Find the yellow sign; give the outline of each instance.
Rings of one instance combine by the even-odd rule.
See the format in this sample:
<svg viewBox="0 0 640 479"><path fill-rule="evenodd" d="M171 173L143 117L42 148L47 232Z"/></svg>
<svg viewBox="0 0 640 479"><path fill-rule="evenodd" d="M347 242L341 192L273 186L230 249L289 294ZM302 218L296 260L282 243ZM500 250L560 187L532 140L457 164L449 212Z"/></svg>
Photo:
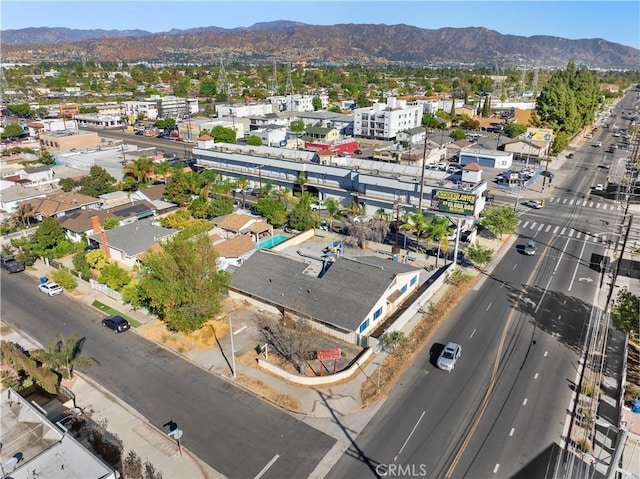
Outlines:
<svg viewBox="0 0 640 479"><path fill-rule="evenodd" d="M536 128L528 127L526 134L526 139L530 141L535 141L548 142L553 138L554 134L552 129L542 128Z"/></svg>

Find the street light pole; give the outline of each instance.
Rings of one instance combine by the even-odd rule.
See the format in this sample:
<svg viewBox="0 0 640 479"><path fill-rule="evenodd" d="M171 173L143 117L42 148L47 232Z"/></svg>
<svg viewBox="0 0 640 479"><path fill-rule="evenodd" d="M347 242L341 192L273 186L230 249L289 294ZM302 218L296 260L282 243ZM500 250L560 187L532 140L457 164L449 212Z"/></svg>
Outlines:
<svg viewBox="0 0 640 479"><path fill-rule="evenodd" d="M422 213L423 192L424 188L424 180L425 170L426 158L428 139L428 125L425 125L425 136L423 154L420 185L419 192L419 196L418 213Z"/></svg>
<svg viewBox="0 0 640 479"><path fill-rule="evenodd" d="M231 317L230 312L227 316L229 323L230 340L231 344L232 369L232 375L235 380L236 377L235 353L234 349L233 332Z"/></svg>

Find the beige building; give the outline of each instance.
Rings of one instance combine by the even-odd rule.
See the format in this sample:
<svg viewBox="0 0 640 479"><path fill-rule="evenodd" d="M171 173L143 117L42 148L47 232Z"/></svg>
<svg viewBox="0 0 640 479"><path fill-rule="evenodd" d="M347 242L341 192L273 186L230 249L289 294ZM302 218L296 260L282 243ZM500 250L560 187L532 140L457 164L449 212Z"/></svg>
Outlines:
<svg viewBox="0 0 640 479"><path fill-rule="evenodd" d="M42 132L39 136L40 147L44 150L54 151L71 150L72 148L85 149L94 149L99 145L100 141L97 132L78 130L61 130L63 131Z"/></svg>

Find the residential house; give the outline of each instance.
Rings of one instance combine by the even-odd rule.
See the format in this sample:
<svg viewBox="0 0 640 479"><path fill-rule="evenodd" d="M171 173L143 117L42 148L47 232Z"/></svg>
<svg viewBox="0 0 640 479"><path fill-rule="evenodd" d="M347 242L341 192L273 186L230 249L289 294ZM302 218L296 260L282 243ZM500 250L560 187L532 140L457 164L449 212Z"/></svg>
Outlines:
<svg viewBox="0 0 640 479"><path fill-rule="evenodd" d="M155 216L157 212L153 204L145 200L138 200L103 210L113 215L119 219L121 225L128 224L146 218Z"/></svg>
<svg viewBox="0 0 640 479"><path fill-rule="evenodd" d="M280 146L286 142L287 132L287 127L280 125L269 124L251 131L250 134L260 137L263 145L272 146Z"/></svg>
<svg viewBox="0 0 640 479"><path fill-rule="evenodd" d="M340 135L338 130L334 128L330 127L322 127L312 126L306 128L301 140L308 142L313 142L317 141L330 143L336 141L340 139Z"/></svg>
<svg viewBox="0 0 640 479"><path fill-rule="evenodd" d="M46 192L41 189L43 188L37 187L11 186L10 187L2 188L0 196L0 210L7 213L12 213L16 211L18 203L26 202L40 198L46 198Z"/></svg>
<svg viewBox="0 0 640 479"><path fill-rule="evenodd" d="M158 214L169 211L178 205L163 200L166 189L166 184L158 184L160 185L147 186L146 188L142 188L130 194L130 199L134 201L142 200L147 201L154 206Z"/></svg>
<svg viewBox="0 0 640 479"><path fill-rule="evenodd" d="M99 200L90 196L72 192L69 192L49 197L39 198L35 198L18 203L18 207L24 206L30 210L34 218L40 221L48 217L60 218L70 213L84 209L98 209L99 204Z"/></svg>
<svg viewBox="0 0 640 479"><path fill-rule="evenodd" d="M453 142L446 145L447 154L446 155L447 158L458 158L461 151L468 148L472 147L474 143L471 142L465 139L460 139L462 140L457 140Z"/></svg>
<svg viewBox="0 0 640 479"><path fill-rule="evenodd" d="M324 265L318 274L316 268L310 268L310 263L273 252L257 251L232 273L229 292L247 300L323 324L334 330L344 333L355 332L364 335L371 333L389 317L411 294L421 283L420 268L386 259L370 256L353 259L342 257Z"/></svg>
<svg viewBox="0 0 640 479"><path fill-rule="evenodd" d="M219 256L217 261L219 270L225 270L230 266L240 266L257 250L254 243L249 235L241 235L228 239L223 239L213 244L213 246Z"/></svg>
<svg viewBox="0 0 640 479"><path fill-rule="evenodd" d="M89 240L99 244L101 249L105 251L108 257L130 268L131 268L139 262L141 256L154 244L167 240L180 231L174 228L163 228L158 221L154 221L150 218L146 218L141 220L126 224L110 230L89 236Z"/></svg>
<svg viewBox="0 0 640 479"><path fill-rule="evenodd" d="M100 201L100 208L104 210L125 204L130 203L129 193L125 191L114 191L116 192L107 193L99 195L98 197Z"/></svg>
<svg viewBox="0 0 640 479"><path fill-rule="evenodd" d="M117 217L111 213L105 211L84 209L72 212L60 218L59 222L68 237L73 241L77 243L82 240L83 235L96 234L102 231L102 226L107 219L113 218L117 219Z"/></svg>
<svg viewBox="0 0 640 479"><path fill-rule="evenodd" d="M232 213L232 214L227 215L216 225L226 232L227 238L250 233L249 228L253 223L263 222L261 218L256 216L245 214Z"/></svg>
<svg viewBox="0 0 640 479"><path fill-rule="evenodd" d="M411 128L397 133L396 140L399 142L405 142L409 145L417 143L421 143L425 141L426 132L425 128L421 126Z"/></svg>
<svg viewBox="0 0 640 479"><path fill-rule="evenodd" d="M533 140L531 141L520 138L514 138L504 143L503 146L505 152L511 152L520 159L538 159L543 157L546 155L548 144L543 141L537 141Z"/></svg>
<svg viewBox="0 0 640 479"><path fill-rule="evenodd" d="M37 165L20 169L2 178L0 185L0 191L15 185L19 185L23 187L55 187L59 181L59 179L55 177L55 173L53 169L50 165Z"/></svg>

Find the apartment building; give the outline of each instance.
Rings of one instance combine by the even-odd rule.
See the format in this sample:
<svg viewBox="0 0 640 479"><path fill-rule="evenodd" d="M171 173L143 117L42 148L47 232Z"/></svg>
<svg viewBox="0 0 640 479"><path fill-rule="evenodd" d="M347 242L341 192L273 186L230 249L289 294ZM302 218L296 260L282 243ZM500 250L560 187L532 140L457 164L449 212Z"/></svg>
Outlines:
<svg viewBox="0 0 640 479"><path fill-rule="evenodd" d="M422 106L409 106L406 100L399 100L395 97L388 97L386 103L377 103L369 107L354 109L354 121L353 132L354 136L359 137L383 140L390 140L395 139L398 132L411 129L420 125L423 114Z"/></svg>

